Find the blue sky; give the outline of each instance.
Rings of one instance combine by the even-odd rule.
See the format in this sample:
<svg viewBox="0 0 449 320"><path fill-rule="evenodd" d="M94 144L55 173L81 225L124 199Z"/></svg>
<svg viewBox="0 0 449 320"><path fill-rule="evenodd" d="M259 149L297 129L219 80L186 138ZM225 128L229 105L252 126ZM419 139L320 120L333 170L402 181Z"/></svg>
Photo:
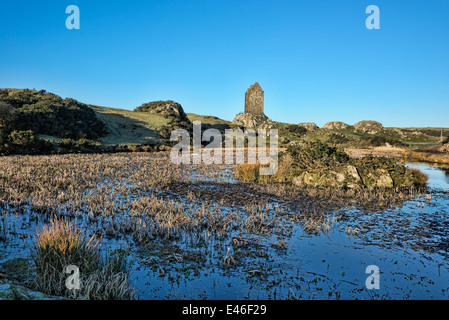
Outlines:
<svg viewBox="0 0 449 320"><path fill-rule="evenodd" d="M352 124L360 120L377 120L388 126L432 126L449 127L449 0L416 1L380 0L291 0L208 0L86 1L82 0L32 1L0 1L0 87L44 89L64 97L72 97L82 102L131 110L143 103L156 100L173 100L181 103L186 112L213 115L229 120L244 109L244 92L257 80L265 92L265 112L272 120L292 123L315 122L320 126L329 121L341 121ZM368 30L365 25L367 5L377 5L380 10L380 30ZM80 10L80 30L67 30L65 8L76 4Z"/></svg>

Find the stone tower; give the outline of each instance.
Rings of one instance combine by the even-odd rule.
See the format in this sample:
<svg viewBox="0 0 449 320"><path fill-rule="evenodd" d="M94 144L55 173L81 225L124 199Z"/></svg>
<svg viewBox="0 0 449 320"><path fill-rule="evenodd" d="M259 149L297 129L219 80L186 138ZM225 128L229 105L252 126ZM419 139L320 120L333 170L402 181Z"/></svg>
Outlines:
<svg viewBox="0 0 449 320"><path fill-rule="evenodd" d="M263 115L264 113L264 92L261 88L259 84L257 82L254 84L246 91L245 96L245 113L255 114L259 115Z"/></svg>

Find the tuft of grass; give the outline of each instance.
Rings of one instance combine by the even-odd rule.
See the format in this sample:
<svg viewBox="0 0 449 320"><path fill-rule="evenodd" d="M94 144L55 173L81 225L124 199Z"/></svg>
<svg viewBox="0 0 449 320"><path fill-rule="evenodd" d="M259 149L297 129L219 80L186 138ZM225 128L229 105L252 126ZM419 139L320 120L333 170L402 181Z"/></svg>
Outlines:
<svg viewBox="0 0 449 320"><path fill-rule="evenodd" d="M258 180L259 176L260 168L260 164L242 164L240 165L236 165L235 168L235 175L236 179L246 182L254 182Z"/></svg>
<svg viewBox="0 0 449 320"><path fill-rule="evenodd" d="M36 267L36 276L33 284L37 289L48 294L69 297L79 297L96 300L109 299L129 299L133 297L132 291L128 284L126 270L121 266L125 265L121 256L106 260L102 256L99 248L101 239L97 239L93 236L89 238L84 233L68 220L55 218L51 220L50 225L43 228L35 237L35 244L32 257ZM81 285L79 290L72 291L67 288L66 283L69 274L65 273L66 267L72 265L79 268Z"/></svg>
<svg viewBox="0 0 449 320"><path fill-rule="evenodd" d="M421 186L425 186L427 183L428 179L428 175L427 175L418 169L412 168L407 168L407 172L410 177L411 180L413 185L418 187Z"/></svg>

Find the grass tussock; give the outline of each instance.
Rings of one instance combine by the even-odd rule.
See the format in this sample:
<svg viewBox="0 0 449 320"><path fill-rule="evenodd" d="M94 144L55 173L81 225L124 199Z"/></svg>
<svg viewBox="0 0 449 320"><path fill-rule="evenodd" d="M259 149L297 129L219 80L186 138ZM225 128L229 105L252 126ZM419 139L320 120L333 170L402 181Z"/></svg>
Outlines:
<svg viewBox="0 0 449 320"><path fill-rule="evenodd" d="M415 186L425 186L427 183L429 176L424 173L420 170L415 168L407 168L407 174L411 177L412 181Z"/></svg>
<svg viewBox="0 0 449 320"><path fill-rule="evenodd" d="M243 164L239 165L235 165L235 175L236 179L240 180L244 182L254 182L258 180L259 179L260 165L261 164Z"/></svg>
<svg viewBox="0 0 449 320"><path fill-rule="evenodd" d="M68 219L52 219L49 226L45 226L41 231L36 234L34 250L32 254L36 269L36 275L34 283L36 289L52 295L99 300L106 299L128 299L134 297L127 282L127 275L123 258L111 258L107 260L102 257L99 247L100 240L93 236L88 238L86 234L72 224ZM69 276L66 272L66 268L72 265L78 267L80 274L80 289L74 291L67 288L66 281Z"/></svg>

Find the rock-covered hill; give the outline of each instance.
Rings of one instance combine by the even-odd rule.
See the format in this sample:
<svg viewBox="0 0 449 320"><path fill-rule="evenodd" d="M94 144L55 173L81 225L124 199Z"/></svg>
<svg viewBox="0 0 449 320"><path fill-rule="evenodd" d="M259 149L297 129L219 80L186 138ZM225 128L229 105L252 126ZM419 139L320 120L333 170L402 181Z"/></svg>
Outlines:
<svg viewBox="0 0 449 320"><path fill-rule="evenodd" d="M147 112L155 114L159 114L167 118L173 118L179 121L183 122L190 123L190 121L180 104L173 101L170 100L166 101L156 101L142 104L142 105L138 107L133 111L140 112Z"/></svg>
<svg viewBox="0 0 449 320"><path fill-rule="evenodd" d="M191 130L192 124L190 120L187 116L182 107L179 103L169 100L167 101L156 101L143 104L139 107L138 107L133 111L138 112L147 112L153 114L158 114L168 119L168 123L159 129L159 133L163 139L169 139L172 131L176 129L182 129Z"/></svg>

